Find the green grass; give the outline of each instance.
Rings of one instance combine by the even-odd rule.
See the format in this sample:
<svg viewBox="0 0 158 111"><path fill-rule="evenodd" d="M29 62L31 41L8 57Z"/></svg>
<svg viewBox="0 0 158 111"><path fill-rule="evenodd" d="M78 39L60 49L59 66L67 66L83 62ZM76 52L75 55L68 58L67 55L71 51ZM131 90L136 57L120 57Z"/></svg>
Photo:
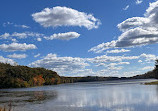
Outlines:
<svg viewBox="0 0 158 111"><path fill-rule="evenodd" d="M155 82L149 82L143 84L147 85L158 85L158 81L153 81Z"/></svg>

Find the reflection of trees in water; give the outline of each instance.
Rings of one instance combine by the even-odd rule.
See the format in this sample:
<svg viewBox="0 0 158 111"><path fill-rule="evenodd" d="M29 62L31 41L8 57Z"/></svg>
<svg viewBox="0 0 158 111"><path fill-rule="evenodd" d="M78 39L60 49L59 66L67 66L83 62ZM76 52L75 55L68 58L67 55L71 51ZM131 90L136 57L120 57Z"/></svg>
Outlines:
<svg viewBox="0 0 158 111"><path fill-rule="evenodd" d="M57 92L48 92L40 91L36 91L30 94L28 99L24 101L28 102L39 103L46 101L48 101L50 98L51 100L56 98L57 96Z"/></svg>
<svg viewBox="0 0 158 111"><path fill-rule="evenodd" d="M158 97L158 85L156 85L156 89L157 99Z"/></svg>
<svg viewBox="0 0 158 111"><path fill-rule="evenodd" d="M26 91L20 92L21 91L17 92L0 92L0 104L5 104L12 103L14 105L24 105L31 102L31 103L36 104L40 104L47 101L51 100L51 101L56 98L57 98L57 92L55 91Z"/></svg>

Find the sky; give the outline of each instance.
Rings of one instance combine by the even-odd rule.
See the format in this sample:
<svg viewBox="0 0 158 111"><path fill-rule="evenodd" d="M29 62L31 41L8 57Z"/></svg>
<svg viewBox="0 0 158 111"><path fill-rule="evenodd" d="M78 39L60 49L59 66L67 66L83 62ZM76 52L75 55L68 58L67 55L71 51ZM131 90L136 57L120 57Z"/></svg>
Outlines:
<svg viewBox="0 0 158 111"><path fill-rule="evenodd" d="M7 63L14 65L25 65L31 67L43 67L55 71L62 76L108 76L127 77L142 74L153 69L155 61L158 57L158 49L157 51L158 43L158 0L91 0L19 0L0 0L0 7L0 62Z"/></svg>

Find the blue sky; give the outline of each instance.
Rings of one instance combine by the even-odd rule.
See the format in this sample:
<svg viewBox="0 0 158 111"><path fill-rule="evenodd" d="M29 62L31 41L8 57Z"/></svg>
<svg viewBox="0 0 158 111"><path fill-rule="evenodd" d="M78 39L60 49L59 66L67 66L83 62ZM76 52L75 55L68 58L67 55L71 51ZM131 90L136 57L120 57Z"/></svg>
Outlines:
<svg viewBox="0 0 158 111"><path fill-rule="evenodd" d="M158 1L152 0L144 1L146 0L100 0L99 2L96 0L68 0L70 1L62 0L26 0L28 1L20 0L16 0L12 1L8 0L0 0L0 11L1 15L0 20L0 62L9 63L15 65L16 63L20 65L26 65L32 67L44 67L48 69L57 71L60 75L67 76L131 76L144 73L153 69L154 65L154 61L158 55L158 26Z"/></svg>

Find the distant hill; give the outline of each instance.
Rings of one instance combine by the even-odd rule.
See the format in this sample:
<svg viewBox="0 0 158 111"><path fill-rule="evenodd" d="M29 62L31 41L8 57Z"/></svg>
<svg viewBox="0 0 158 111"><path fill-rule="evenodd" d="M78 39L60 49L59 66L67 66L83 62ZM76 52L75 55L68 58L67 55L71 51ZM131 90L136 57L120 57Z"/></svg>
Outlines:
<svg viewBox="0 0 158 111"><path fill-rule="evenodd" d="M36 86L47 85L56 84L60 83L60 77L56 72L42 68L31 68L26 66L22 66L16 65L18 66L13 66L9 64L0 63L0 88L9 88L26 87Z"/></svg>

